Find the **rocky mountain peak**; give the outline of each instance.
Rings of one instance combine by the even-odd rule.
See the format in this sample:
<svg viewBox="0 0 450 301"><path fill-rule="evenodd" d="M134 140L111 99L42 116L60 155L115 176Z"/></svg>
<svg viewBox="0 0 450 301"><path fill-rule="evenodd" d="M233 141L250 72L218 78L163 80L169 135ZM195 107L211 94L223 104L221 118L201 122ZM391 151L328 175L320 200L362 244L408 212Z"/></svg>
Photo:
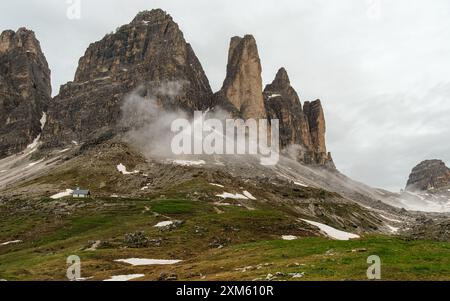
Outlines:
<svg viewBox="0 0 450 301"><path fill-rule="evenodd" d="M172 18L168 13L161 9L155 9L148 11L150 10L143 11L138 13L131 23L132 24L140 23L143 22L155 24L157 23L161 23L165 21L173 22Z"/></svg>
<svg viewBox="0 0 450 301"><path fill-rule="evenodd" d="M138 13L131 23L119 27L114 33L108 34L102 39L90 45L79 62L74 81L62 86L59 95L55 97L49 110L48 124L43 135L44 147L51 148L67 145L73 141L82 142L106 135L113 135L123 131L119 122L121 118L121 107L127 95L139 87L141 96L154 96L159 105L166 109L183 110L190 113L196 110L205 110L210 107L213 93L203 69L190 44L187 43L179 27L165 11L157 9ZM172 85L179 87L172 93L156 93L165 90L154 86Z"/></svg>
<svg viewBox="0 0 450 301"><path fill-rule="evenodd" d="M42 53L39 41L36 38L34 32L23 27L14 32L13 30L6 30L1 33L0 38L0 53L5 53L11 51L23 51L36 54L37 55Z"/></svg>
<svg viewBox="0 0 450 301"><path fill-rule="evenodd" d="M39 137L43 126L43 117L51 98L50 71L45 57L33 31L21 28L17 31L7 30L0 35L0 142L0 157L11 155L22 151L35 140Z"/></svg>
<svg viewBox="0 0 450 301"><path fill-rule="evenodd" d="M232 106L240 117L247 119L252 118L257 119L261 119L266 117L264 106L264 101L262 93L262 79L261 75L262 69L257 46L256 41L252 35L246 35L243 37L233 37L230 42L227 69L227 74L222 88L217 94L218 99L217 103L226 107Z"/></svg>
<svg viewBox="0 0 450 301"><path fill-rule="evenodd" d="M279 69L273 82L272 81L272 86L278 86L276 87L286 88L290 87L290 80L287 72L285 68L283 67Z"/></svg>
<svg viewBox="0 0 450 301"><path fill-rule="evenodd" d="M413 168L408 180L406 187L406 190L411 191L422 190L437 189L450 186L450 170L445 164L442 160L425 160Z"/></svg>

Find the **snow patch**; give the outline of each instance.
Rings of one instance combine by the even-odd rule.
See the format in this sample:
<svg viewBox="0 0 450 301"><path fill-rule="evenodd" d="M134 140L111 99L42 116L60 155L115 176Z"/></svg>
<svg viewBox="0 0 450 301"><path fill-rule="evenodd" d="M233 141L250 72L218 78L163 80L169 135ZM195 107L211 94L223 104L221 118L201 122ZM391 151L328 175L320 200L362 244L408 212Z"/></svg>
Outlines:
<svg viewBox="0 0 450 301"><path fill-rule="evenodd" d="M195 161L191 160L174 160L171 162L177 165L186 166L198 166L206 164L207 163L203 160L199 160Z"/></svg>
<svg viewBox="0 0 450 301"><path fill-rule="evenodd" d="M44 161L44 157L43 159L30 163L29 163L27 167L32 167Z"/></svg>
<svg viewBox="0 0 450 301"><path fill-rule="evenodd" d="M63 192L62 192L55 194L50 197L52 199L59 199L65 197L71 196L73 192L73 190L71 189L67 189Z"/></svg>
<svg viewBox="0 0 450 301"><path fill-rule="evenodd" d="M132 172L127 171L126 165L125 167L121 162L118 166L117 164L117 170L124 175L128 175L140 173L138 172L140 171L136 170Z"/></svg>
<svg viewBox="0 0 450 301"><path fill-rule="evenodd" d="M170 265L175 264L181 262L181 260L172 260L152 259L134 258L130 258L128 259L124 259L114 260L117 262L121 262L136 266L155 265Z"/></svg>
<svg viewBox="0 0 450 301"><path fill-rule="evenodd" d="M35 149L38 145L39 141L41 137L41 134L37 134L39 135L34 139L32 143L27 146L27 149ZM40 120L41 128L41 132L44 128L47 120L47 115L44 111Z"/></svg>
<svg viewBox="0 0 450 301"><path fill-rule="evenodd" d="M43 130L46 124L47 120L47 114L45 112L41 113L43 114L40 120L41 126L41 130Z"/></svg>
<svg viewBox="0 0 450 301"><path fill-rule="evenodd" d="M246 191L243 192L244 196L245 196L249 199L253 200L257 200L250 192Z"/></svg>
<svg viewBox="0 0 450 301"><path fill-rule="evenodd" d="M291 235L283 235L282 238L284 240L290 241L298 239L296 238L298 237Z"/></svg>
<svg viewBox="0 0 450 301"><path fill-rule="evenodd" d="M386 220L390 221L395 222L401 223L403 221L400 220L389 218L385 216L380 214L380 216Z"/></svg>
<svg viewBox="0 0 450 301"><path fill-rule="evenodd" d="M39 142L41 135L40 133L33 141L32 143L27 146L27 149L32 149L36 148Z"/></svg>
<svg viewBox="0 0 450 301"><path fill-rule="evenodd" d="M158 228L165 227L169 226L173 224L173 221L162 221L164 222L160 222L153 227L156 227Z"/></svg>
<svg viewBox="0 0 450 301"><path fill-rule="evenodd" d="M113 276L110 278L103 281L127 281L143 277L146 276L143 274L133 274L129 275L123 275Z"/></svg>
<svg viewBox="0 0 450 301"><path fill-rule="evenodd" d="M214 205L219 206L231 206L233 205L229 203L215 202Z"/></svg>
<svg viewBox="0 0 450 301"><path fill-rule="evenodd" d="M0 246L5 246L7 245L20 243L23 241L21 240L16 240L12 241L7 241L9 242L0 243Z"/></svg>
<svg viewBox="0 0 450 301"><path fill-rule="evenodd" d="M239 200L239 199L243 200L247 200L248 198L245 196L241 194L234 194L225 192L222 194L217 195L215 196L220 197L224 199L235 199Z"/></svg>
<svg viewBox="0 0 450 301"><path fill-rule="evenodd" d="M387 226L390 230L392 233L397 233L399 229L398 227L394 227L390 225L387 225Z"/></svg>
<svg viewBox="0 0 450 301"><path fill-rule="evenodd" d="M304 187L308 187L309 186L300 182L294 182L295 185Z"/></svg>
<svg viewBox="0 0 450 301"><path fill-rule="evenodd" d="M354 234L347 232L341 231L321 223L316 222L303 219L301 219L301 220L317 227L331 238L338 240L346 240L358 238L361 236Z"/></svg>
<svg viewBox="0 0 450 301"><path fill-rule="evenodd" d="M224 188L224 186L219 184L211 183L210 184L210 185L215 186L222 188Z"/></svg>
<svg viewBox="0 0 450 301"><path fill-rule="evenodd" d="M283 95L279 94L272 94L268 96L268 99L277 98L275 97L280 97Z"/></svg>

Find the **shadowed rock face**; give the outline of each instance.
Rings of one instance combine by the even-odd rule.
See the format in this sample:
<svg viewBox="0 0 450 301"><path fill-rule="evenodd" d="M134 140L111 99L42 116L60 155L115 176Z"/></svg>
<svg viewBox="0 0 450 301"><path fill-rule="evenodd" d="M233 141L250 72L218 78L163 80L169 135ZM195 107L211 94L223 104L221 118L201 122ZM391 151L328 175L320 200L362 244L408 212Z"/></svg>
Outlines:
<svg viewBox="0 0 450 301"><path fill-rule="evenodd" d="M267 85L264 91L265 106L267 113L268 119L279 119L280 129L280 143L283 149L291 145L302 145L309 149L312 148L311 136L307 117L303 112L302 106L299 98L295 90L291 87L288 75L285 69L281 68L278 72L274 80L271 84Z"/></svg>
<svg viewBox="0 0 450 301"><path fill-rule="evenodd" d="M235 115L247 119L251 118L258 119L262 119L266 117L262 92L261 64L255 39L250 34L243 37L233 37L230 42L227 70L226 77L221 90L215 96L216 100L216 104L231 112Z"/></svg>
<svg viewBox="0 0 450 301"><path fill-rule="evenodd" d="M45 57L41 50L40 43L36 38L34 32L21 27L17 32L10 30L4 31L0 36L0 158L23 151L35 139L41 134L41 120L51 98L50 71Z"/></svg>
<svg viewBox="0 0 450 301"><path fill-rule="evenodd" d="M140 96L156 95L159 104L166 109L180 109L189 112L196 110L205 110L211 106L212 92L202 67L192 48L185 40L181 31L170 15L158 9L139 13L130 24L122 26L114 33L106 35L103 39L90 45L85 54L80 60L74 80L61 87L59 95L53 100L48 113L48 124L43 134L44 148L61 146L75 141L82 142L109 133L121 132L117 125L121 115L121 106L126 95L138 88Z"/></svg>
<svg viewBox="0 0 450 301"><path fill-rule="evenodd" d="M444 162L440 160L426 160L414 167L410 175L406 186L406 190L411 191L423 190L427 190L433 188L437 189L450 186L450 169L446 166Z"/></svg>
<svg viewBox="0 0 450 301"><path fill-rule="evenodd" d="M297 93L292 87L287 73L285 69L281 68L278 72L274 80L271 84L267 85L264 91L265 107L267 111L268 119L279 119L280 125L280 137L282 149L292 145L300 145L301 149L298 155L298 160L308 164L317 164L333 168L335 168L330 154L326 152L325 133L326 129L323 109L320 100L305 103L303 109Z"/></svg>

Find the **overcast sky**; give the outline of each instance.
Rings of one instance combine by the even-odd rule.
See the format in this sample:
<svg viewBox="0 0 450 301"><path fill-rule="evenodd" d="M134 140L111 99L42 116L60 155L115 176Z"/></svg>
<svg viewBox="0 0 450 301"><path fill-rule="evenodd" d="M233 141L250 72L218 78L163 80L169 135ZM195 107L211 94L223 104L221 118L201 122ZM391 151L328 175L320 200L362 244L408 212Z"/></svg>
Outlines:
<svg viewBox="0 0 450 301"><path fill-rule="evenodd" d="M78 0L1 0L0 5L0 29L15 29L24 26L35 31L51 68L54 94L58 93L60 85L73 79L77 64L88 45L124 24L129 23L138 12L145 9L162 8L170 13L179 25L201 61L214 90L218 90L224 80L229 39L236 35L253 34L257 41L262 62L264 83L271 82L279 67L284 66L290 75L291 81L303 101L321 98L326 113L328 148L332 153L337 166L344 174L373 186L396 190L404 186L411 168L424 159L439 158L450 164L450 1L446 0L273 0L158 0L81 0L81 19L68 19L67 9ZM69 17L76 17L70 9Z"/></svg>

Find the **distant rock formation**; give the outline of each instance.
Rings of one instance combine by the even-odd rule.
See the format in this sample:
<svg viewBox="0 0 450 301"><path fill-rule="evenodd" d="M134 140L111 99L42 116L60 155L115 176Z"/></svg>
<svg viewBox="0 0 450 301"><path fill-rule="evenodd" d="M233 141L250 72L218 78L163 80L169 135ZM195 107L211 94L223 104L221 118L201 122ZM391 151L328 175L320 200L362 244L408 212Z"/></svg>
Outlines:
<svg viewBox="0 0 450 301"><path fill-rule="evenodd" d="M190 112L197 110L205 110L211 106L212 92L205 73L191 46L185 40L183 34L170 15L159 9L139 13L130 24L122 26L114 33L106 35L103 39L90 45L85 54L80 60L74 81L62 86L59 95L55 97L48 111L48 123L43 134L44 147L50 148L69 144L73 141L82 142L110 132L114 133L118 131L117 127L121 112L121 106L125 96L141 86L139 92L143 97L150 93L156 94L159 104L165 108L180 109ZM169 86L162 89L154 89L165 84Z"/></svg>
<svg viewBox="0 0 450 301"><path fill-rule="evenodd" d="M22 151L35 140L41 133L48 104L51 98L51 91L50 72L46 59L36 38L34 32L21 27L17 32L10 30L3 31L0 36L0 158L14 154Z"/></svg>
<svg viewBox="0 0 450 301"><path fill-rule="evenodd" d="M249 34L243 37L233 37L230 42L226 77L221 90L216 93L216 104L217 104L230 111L239 117L246 119L252 118L257 119L262 119L266 118L266 114L264 106L264 101L262 93L262 76L261 78L262 69L255 38Z"/></svg>
<svg viewBox="0 0 450 301"><path fill-rule="evenodd" d="M423 191L433 189L438 189L446 187L450 187L450 169L446 166L444 162L440 160L425 160L413 168L408 180L406 187L406 191Z"/></svg>

